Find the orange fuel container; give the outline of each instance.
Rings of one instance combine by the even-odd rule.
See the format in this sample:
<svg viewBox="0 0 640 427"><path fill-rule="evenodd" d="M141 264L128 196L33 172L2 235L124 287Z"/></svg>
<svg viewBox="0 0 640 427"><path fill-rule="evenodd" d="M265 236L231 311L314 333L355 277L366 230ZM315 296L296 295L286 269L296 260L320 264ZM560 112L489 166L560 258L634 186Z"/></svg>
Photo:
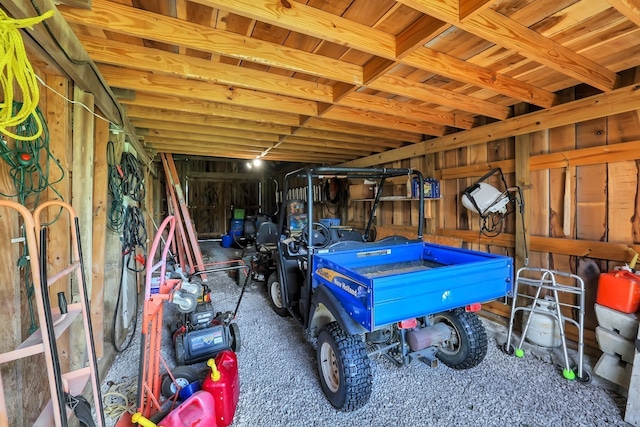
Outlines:
<svg viewBox="0 0 640 427"><path fill-rule="evenodd" d="M635 313L640 306L640 276L627 271L621 270L603 273L599 277L596 301L599 304L624 313Z"/></svg>

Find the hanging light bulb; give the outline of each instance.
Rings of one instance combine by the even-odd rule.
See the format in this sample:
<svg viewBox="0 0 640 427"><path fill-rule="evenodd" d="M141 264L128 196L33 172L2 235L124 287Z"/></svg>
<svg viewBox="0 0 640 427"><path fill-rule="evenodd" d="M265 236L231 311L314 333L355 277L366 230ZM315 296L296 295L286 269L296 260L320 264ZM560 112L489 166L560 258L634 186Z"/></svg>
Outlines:
<svg viewBox="0 0 640 427"><path fill-rule="evenodd" d="M262 163L261 159L257 158L253 160L253 165L257 167L259 167Z"/></svg>

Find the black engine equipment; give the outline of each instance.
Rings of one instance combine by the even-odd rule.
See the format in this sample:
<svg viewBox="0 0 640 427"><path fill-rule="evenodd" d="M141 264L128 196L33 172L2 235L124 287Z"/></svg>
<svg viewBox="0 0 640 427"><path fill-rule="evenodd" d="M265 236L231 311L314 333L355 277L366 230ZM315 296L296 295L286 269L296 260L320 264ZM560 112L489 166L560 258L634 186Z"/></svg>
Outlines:
<svg viewBox="0 0 640 427"><path fill-rule="evenodd" d="M221 312L215 313L210 298L210 291L207 285L201 284L202 289L197 304L188 312L181 311L181 318L173 335L176 363L180 365L190 365L213 358L222 351L230 349L237 353L240 347L239 329L237 324L232 322L235 316L233 312Z"/></svg>

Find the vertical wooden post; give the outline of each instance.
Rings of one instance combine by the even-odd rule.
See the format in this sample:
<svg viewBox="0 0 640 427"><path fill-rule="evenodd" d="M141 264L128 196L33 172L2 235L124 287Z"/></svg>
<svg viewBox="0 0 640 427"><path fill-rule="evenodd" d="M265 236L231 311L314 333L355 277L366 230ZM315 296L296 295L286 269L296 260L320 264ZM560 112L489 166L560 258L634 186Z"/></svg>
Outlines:
<svg viewBox="0 0 640 427"><path fill-rule="evenodd" d="M50 151L59 163L65 176L61 181L53 185L57 193L51 189L47 189L46 200L59 198L58 193L66 203L71 201L71 110L66 100L49 90L48 90L42 94L46 96L46 111L45 115L50 137ZM58 257L50 257L47 269L49 275L57 273L67 265L70 255L70 226L68 216L62 214L55 222L51 223L47 237L48 248L54 249ZM65 372L70 369L70 350L69 333L65 332L57 341L60 357L60 368ZM68 98L70 89L70 82L66 77L53 75L46 75L47 85ZM49 292L52 297L52 305L57 306L56 294L64 291L68 301L72 299L69 275L49 287ZM52 167L49 179L53 182L58 181L60 172L58 168ZM59 215L59 210L51 208L47 214L50 223Z"/></svg>
<svg viewBox="0 0 640 427"><path fill-rule="evenodd" d="M94 108L94 98L92 94L84 92L76 86L74 90L74 99L77 103L73 108L73 148L72 205L78 216L80 228L80 236L85 270L84 275L88 292L92 292L92 275L86 270L93 265L92 256L93 191L94 140L94 116L78 103L84 104L92 112ZM77 341L72 338L71 351L71 367L75 369L84 366L84 353L78 352L77 348L83 345L83 337L79 336Z"/></svg>
<svg viewBox="0 0 640 427"><path fill-rule="evenodd" d="M530 202L531 198L529 189L531 185L531 181L529 163L530 151L530 134L525 134L515 137L515 173L516 185L522 189L523 198L525 207L530 206ZM515 268L517 269L525 265L528 260L528 253L526 252L530 246L530 237L529 232L531 225L531 219L530 208L525 208L523 216L516 210L516 227L515 234L516 240L515 255ZM526 114L529 110L527 104L519 104L514 107L516 116Z"/></svg>
<svg viewBox="0 0 640 427"><path fill-rule="evenodd" d="M92 264L86 264L87 266L91 265L91 317L96 353L96 357L102 357L104 353L104 277L106 230L108 203L107 202L108 170L106 150L109 139L109 123L98 119L95 123L94 160L93 214L92 235L93 242L92 251Z"/></svg>

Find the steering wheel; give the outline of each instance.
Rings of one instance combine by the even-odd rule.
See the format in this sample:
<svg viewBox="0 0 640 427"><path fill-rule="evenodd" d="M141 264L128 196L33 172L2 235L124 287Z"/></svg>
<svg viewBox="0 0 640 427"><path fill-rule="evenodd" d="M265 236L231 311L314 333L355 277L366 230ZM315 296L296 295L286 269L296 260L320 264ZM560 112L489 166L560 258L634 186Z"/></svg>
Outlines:
<svg viewBox="0 0 640 427"><path fill-rule="evenodd" d="M314 222L312 225L312 234L311 239L309 239L308 232L308 227L305 226L302 230L301 240L309 246L311 245L317 247L323 248L329 244L331 239L331 234L329 230L325 225L320 223Z"/></svg>

